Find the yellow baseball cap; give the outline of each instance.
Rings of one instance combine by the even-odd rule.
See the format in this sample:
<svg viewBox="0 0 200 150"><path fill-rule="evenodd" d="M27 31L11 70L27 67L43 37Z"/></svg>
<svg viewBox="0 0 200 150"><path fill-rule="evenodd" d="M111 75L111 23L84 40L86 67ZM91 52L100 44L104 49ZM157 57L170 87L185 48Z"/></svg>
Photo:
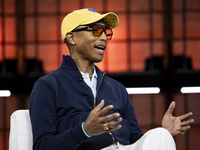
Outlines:
<svg viewBox="0 0 200 150"><path fill-rule="evenodd" d="M106 27L110 28L111 29L115 28L119 23L119 21L118 17L115 13L111 12L105 14L101 14L95 10L90 8L86 8L84 9L76 10L71 13L70 13L67 15L65 17L62 22L61 27L62 40L64 41L66 33L70 32L77 27L81 25L85 25L93 23L98 21L102 19L104 20Z"/></svg>

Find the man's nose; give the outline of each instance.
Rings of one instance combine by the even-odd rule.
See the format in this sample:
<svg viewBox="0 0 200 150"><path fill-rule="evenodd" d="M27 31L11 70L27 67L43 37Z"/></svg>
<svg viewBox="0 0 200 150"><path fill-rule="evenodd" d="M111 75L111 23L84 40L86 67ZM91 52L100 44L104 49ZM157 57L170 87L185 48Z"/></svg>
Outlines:
<svg viewBox="0 0 200 150"><path fill-rule="evenodd" d="M104 30L100 37L101 39L107 41L107 37L105 32Z"/></svg>

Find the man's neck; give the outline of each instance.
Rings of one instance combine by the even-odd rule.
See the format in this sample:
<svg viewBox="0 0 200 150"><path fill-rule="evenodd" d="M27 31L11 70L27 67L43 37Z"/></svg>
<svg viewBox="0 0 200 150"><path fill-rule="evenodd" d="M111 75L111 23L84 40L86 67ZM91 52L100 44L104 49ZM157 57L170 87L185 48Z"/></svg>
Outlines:
<svg viewBox="0 0 200 150"><path fill-rule="evenodd" d="M74 60L80 71L84 73L88 73L90 77L93 73L94 69L94 63L89 63L89 61L85 60L86 61L82 61L79 59L74 59Z"/></svg>
<svg viewBox="0 0 200 150"><path fill-rule="evenodd" d="M94 71L94 65L88 66L78 65L79 70L84 73L88 73L90 77L93 73Z"/></svg>

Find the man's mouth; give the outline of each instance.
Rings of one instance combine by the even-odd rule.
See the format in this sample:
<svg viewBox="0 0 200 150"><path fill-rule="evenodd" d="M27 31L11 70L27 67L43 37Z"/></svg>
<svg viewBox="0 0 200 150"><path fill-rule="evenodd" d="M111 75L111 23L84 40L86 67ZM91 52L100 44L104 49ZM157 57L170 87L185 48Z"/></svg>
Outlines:
<svg viewBox="0 0 200 150"><path fill-rule="evenodd" d="M106 46L100 45L96 45L98 46L94 46L97 52L102 53L104 53L104 51L106 48Z"/></svg>

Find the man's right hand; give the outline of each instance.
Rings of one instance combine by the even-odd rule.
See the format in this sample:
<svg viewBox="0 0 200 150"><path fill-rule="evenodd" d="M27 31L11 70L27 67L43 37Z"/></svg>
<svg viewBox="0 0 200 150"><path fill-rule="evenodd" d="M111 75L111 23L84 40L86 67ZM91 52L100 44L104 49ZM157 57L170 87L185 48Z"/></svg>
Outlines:
<svg viewBox="0 0 200 150"><path fill-rule="evenodd" d="M119 124L118 123L122 121L122 118L121 118L119 113L110 114L110 115L105 116L103 115L114 107L113 105L110 105L104 108L103 109L104 104L104 100L102 100L91 112L88 117L84 123L83 127L84 127L85 132L90 136L98 135L106 132L109 131L111 132L117 130L121 128L121 125ZM105 122L109 128L109 130L105 130L103 129ZM111 120L113 121L110 121ZM119 125L116 125L117 124Z"/></svg>

